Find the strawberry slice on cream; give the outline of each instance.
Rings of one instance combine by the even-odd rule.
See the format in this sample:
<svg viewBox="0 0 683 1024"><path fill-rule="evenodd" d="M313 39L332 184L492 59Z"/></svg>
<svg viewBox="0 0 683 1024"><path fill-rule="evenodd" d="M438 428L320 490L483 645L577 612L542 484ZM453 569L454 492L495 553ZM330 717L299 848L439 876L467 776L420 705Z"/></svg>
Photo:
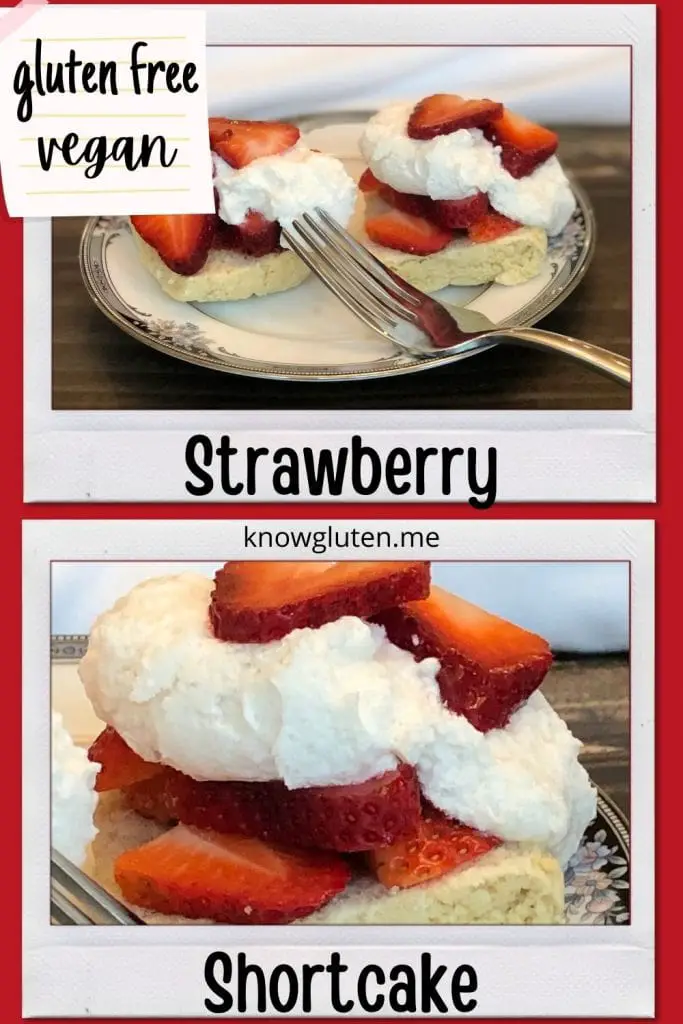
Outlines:
<svg viewBox="0 0 683 1024"><path fill-rule="evenodd" d="M391 104L369 119L359 144L368 167L359 184L365 200L365 237L378 258L413 285L428 293L449 285L519 284L539 274L544 261L550 236L561 233L577 207L573 192L556 156L559 140L557 134L509 110L501 102L439 93L414 103ZM396 211L418 217L424 222L420 227L401 220Z"/></svg>
<svg viewBox="0 0 683 1024"><path fill-rule="evenodd" d="M297 126L286 123L214 117L209 119L209 142L212 154L215 213L208 215L169 215L150 217L131 217L134 238L142 264L170 297L187 302L230 301L289 289L301 283L311 273L302 261L283 243L282 230L303 214L320 207L346 226L356 205L357 187L339 159L307 148Z"/></svg>

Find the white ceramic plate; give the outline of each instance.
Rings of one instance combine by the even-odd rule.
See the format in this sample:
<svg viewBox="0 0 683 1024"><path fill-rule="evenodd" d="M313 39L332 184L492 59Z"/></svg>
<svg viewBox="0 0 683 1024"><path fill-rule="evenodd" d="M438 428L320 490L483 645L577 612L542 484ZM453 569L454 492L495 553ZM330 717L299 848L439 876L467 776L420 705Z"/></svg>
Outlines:
<svg viewBox="0 0 683 1024"><path fill-rule="evenodd" d="M565 873L565 896L567 924L628 924L630 915L630 880L629 826L622 813L605 794L599 792L597 816L589 826ZM57 636L52 638L52 707L63 715L65 727L80 746L88 746L104 726L95 715L85 694L77 672L77 664L87 648L87 636Z"/></svg>
<svg viewBox="0 0 683 1024"><path fill-rule="evenodd" d="M427 362L396 353L391 344L358 322L316 278L310 278L298 287L279 294L229 303L185 304L168 297L140 264L126 217L102 217L89 220L80 243L80 265L85 286L98 308L125 332L163 353L198 365L232 373L283 380L334 381L375 378L438 368L485 350L433 358ZM567 298L586 270L594 249L595 223L589 200L575 184L577 210L562 234L550 242L548 256L540 274L527 283L512 287L493 285L473 288L453 287L436 294L436 298L477 309L502 326L531 326ZM368 113L346 112L334 115L312 115L296 119L310 146L338 155L357 179L364 169L357 142Z"/></svg>

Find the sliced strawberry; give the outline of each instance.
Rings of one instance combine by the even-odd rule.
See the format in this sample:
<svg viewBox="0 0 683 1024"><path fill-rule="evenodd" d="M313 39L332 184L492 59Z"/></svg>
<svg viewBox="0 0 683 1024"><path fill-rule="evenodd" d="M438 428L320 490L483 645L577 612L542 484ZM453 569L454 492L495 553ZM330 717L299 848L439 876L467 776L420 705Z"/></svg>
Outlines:
<svg viewBox="0 0 683 1024"><path fill-rule="evenodd" d="M426 140L462 129L480 128L504 113L502 104L486 99L466 99L456 94L436 94L423 99L416 105L409 118L407 129L408 136L413 139Z"/></svg>
<svg viewBox="0 0 683 1024"><path fill-rule="evenodd" d="M280 638L297 628L316 628L346 615L366 617L405 601L425 597L429 592L430 565L424 562L235 562L228 563L216 574L210 609L210 618L216 638L228 641L265 643Z"/></svg>
<svg viewBox="0 0 683 1024"><path fill-rule="evenodd" d="M250 210L244 221L238 228L243 251L249 255L256 256L262 256L279 249L281 229L279 223L269 221L260 213Z"/></svg>
<svg viewBox="0 0 683 1024"><path fill-rule="evenodd" d="M214 247L221 249L236 251L255 257L263 256L276 251L280 248L281 229L279 223L269 221L261 214L255 211L249 211L244 221L239 225L230 225L220 221L214 241Z"/></svg>
<svg viewBox="0 0 683 1024"><path fill-rule="evenodd" d="M239 125L241 122L231 119L223 117L209 117L209 133L210 145L213 150L215 143L223 137L235 124Z"/></svg>
<svg viewBox="0 0 683 1024"><path fill-rule="evenodd" d="M164 823L177 821L222 833L233 833L255 837L271 842L345 852L358 852L389 844L414 830L420 817L420 792L414 770L407 764L397 769L359 784L308 788L290 790L281 782L198 782L169 768L161 775L129 787L125 794L128 805L139 813Z"/></svg>
<svg viewBox="0 0 683 1024"><path fill-rule="evenodd" d="M241 246L240 237L236 226L228 224L219 219L213 241L213 248L220 250L233 251L241 251Z"/></svg>
<svg viewBox="0 0 683 1024"><path fill-rule="evenodd" d="M378 244L409 253L420 255L429 255L446 247L453 239L453 233L434 224L427 219L398 210L394 210L367 219L365 225L366 232L371 240Z"/></svg>
<svg viewBox="0 0 683 1024"><path fill-rule="evenodd" d="M204 785L173 769L165 766L162 772L151 777L134 783L124 788L122 794L127 806L141 815L165 825L174 825L186 818L183 809L198 786Z"/></svg>
<svg viewBox="0 0 683 1024"><path fill-rule="evenodd" d="M559 138L557 134L505 108L501 115L492 120L484 130L486 136L492 143L501 147L501 164L513 177L518 179L529 175L533 170L552 156L558 148Z"/></svg>
<svg viewBox="0 0 683 1024"><path fill-rule="evenodd" d="M428 216L431 202L428 197L403 193L376 179L373 173L369 169L364 172L359 182L359 189L367 195L377 195L394 208L419 216Z"/></svg>
<svg viewBox="0 0 683 1024"><path fill-rule="evenodd" d="M483 217L487 213L489 206L488 196L482 192L476 192L473 196L455 200L432 200L432 207L431 216L434 221L444 227L452 230L468 228Z"/></svg>
<svg viewBox="0 0 683 1024"><path fill-rule="evenodd" d="M379 881L386 887L408 888L442 876L473 861L500 845L500 840L445 817L436 812L422 819L415 835L383 849L376 850L369 854L369 862Z"/></svg>
<svg viewBox="0 0 683 1024"><path fill-rule="evenodd" d="M451 230L465 229L482 217L489 210L489 202L486 193L476 192L473 196L457 200L434 200L427 196L405 193L399 191L377 180L370 170L366 170L359 183L360 190L369 195L377 195L388 204L401 211L428 220L439 227Z"/></svg>
<svg viewBox="0 0 683 1024"><path fill-rule="evenodd" d="M180 275L190 276L200 271L206 262L215 232L216 218L214 214L201 214L193 215L183 214L181 215L139 215L130 217L131 222L137 232L158 254L161 259L171 270Z"/></svg>
<svg viewBox="0 0 683 1024"><path fill-rule="evenodd" d="M223 129L217 127L211 144L214 151L232 167L238 169L259 158L282 154L292 148L300 137L300 130L295 125L273 122L251 121L239 121L235 120Z"/></svg>
<svg viewBox="0 0 683 1024"><path fill-rule="evenodd" d="M193 918L206 918L228 924L284 924L306 916L326 903L345 888L350 878L349 866L337 855L287 850L268 846L257 839L222 835L180 825L150 842L125 852L116 859L113 876L127 902L162 913Z"/></svg>
<svg viewBox="0 0 683 1024"><path fill-rule="evenodd" d="M466 717L481 732L506 726L510 717L540 685L551 665L552 655L547 642L538 636L437 587L432 587L430 596L425 600L386 610L373 619L383 625L391 642L408 651L419 661L427 657L436 657L441 665L437 678L444 703L450 710Z"/></svg>
<svg viewBox="0 0 683 1024"><path fill-rule="evenodd" d="M367 193L377 192L382 184L374 175L368 167L363 173L360 178L358 184L360 191Z"/></svg>
<svg viewBox="0 0 683 1024"><path fill-rule="evenodd" d="M428 216L431 200L427 197L403 193L378 180L368 168L359 179L359 190L369 196L376 195L395 208L419 216Z"/></svg>
<svg viewBox="0 0 683 1024"><path fill-rule="evenodd" d="M150 778L164 772L164 766L145 761L127 745L118 732L108 725L93 742L88 751L88 757L91 762L97 762L101 766L95 781L95 788L97 792L119 789Z"/></svg>
<svg viewBox="0 0 683 1024"><path fill-rule="evenodd" d="M433 200L427 196L404 193L379 182L374 193L394 208L417 217L423 218L440 228L451 230L464 229L482 217L490 207L486 193L477 192L474 196L458 200Z"/></svg>
<svg viewBox="0 0 683 1024"><path fill-rule="evenodd" d="M397 209L417 217L422 217L429 220L433 220L433 202L429 197L405 193L396 190L387 185L380 184L378 194L385 202Z"/></svg>
<svg viewBox="0 0 683 1024"><path fill-rule="evenodd" d="M496 212L490 211L468 227L468 236L471 241L477 243L493 241L521 228L521 224Z"/></svg>
<svg viewBox="0 0 683 1024"><path fill-rule="evenodd" d="M367 195L377 195L392 207L417 216L429 217L431 201L428 197L403 193L378 180L368 168L359 179L359 189Z"/></svg>

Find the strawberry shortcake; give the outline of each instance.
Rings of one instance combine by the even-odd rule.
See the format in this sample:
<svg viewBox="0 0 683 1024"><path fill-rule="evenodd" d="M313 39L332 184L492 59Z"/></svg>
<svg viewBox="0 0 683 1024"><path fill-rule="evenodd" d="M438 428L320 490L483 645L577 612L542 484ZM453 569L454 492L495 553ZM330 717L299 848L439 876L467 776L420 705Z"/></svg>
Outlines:
<svg viewBox="0 0 683 1024"><path fill-rule="evenodd" d="M564 920L563 870L596 812L596 793L578 759L580 744L538 690L553 660L545 640L432 585L428 562L230 563L212 580L192 573L152 579L136 587L96 621L80 669L81 680L104 729L90 748L99 799L91 871L97 879L152 923L211 921L235 924L332 923L555 923Z"/></svg>
<svg viewBox="0 0 683 1024"><path fill-rule="evenodd" d="M216 214L196 215L143 215L130 217L141 260L166 293L177 300L194 302L227 301L284 291L300 284L311 273L302 261L282 244L281 229L302 214L319 206L346 226L356 205L357 187L339 159L305 147L294 124L213 118L209 119L209 137L213 160L213 181L216 204Z"/></svg>
<svg viewBox="0 0 683 1024"><path fill-rule="evenodd" d="M364 241L382 261L416 287L431 292L449 285L519 284L537 275L546 255L548 238L561 232L575 211L575 197L556 156L558 135L489 99L466 99L458 95L437 94L415 103L392 104L368 120L359 145L368 167L359 184L366 197Z"/></svg>

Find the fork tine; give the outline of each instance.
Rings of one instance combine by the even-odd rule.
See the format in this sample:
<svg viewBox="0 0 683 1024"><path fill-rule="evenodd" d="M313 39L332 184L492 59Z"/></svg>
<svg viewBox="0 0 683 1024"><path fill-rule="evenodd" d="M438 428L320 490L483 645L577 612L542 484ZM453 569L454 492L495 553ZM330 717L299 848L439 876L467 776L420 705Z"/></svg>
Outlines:
<svg viewBox="0 0 683 1024"><path fill-rule="evenodd" d="M391 339L390 331L395 325L386 316L376 317L357 299L355 295L327 270L311 253L289 230L284 230L284 234L291 248L337 298L341 301L363 322L372 329Z"/></svg>
<svg viewBox="0 0 683 1024"><path fill-rule="evenodd" d="M410 316L406 317L405 312L387 299L387 294L376 287L368 286L364 275L355 269L338 249L328 244L321 234L319 240L310 228L299 221L295 221L293 226L307 245L334 275L344 279L347 289L351 289L366 308L370 308L376 315L391 318L392 326L396 326L397 319L412 319Z"/></svg>
<svg viewBox="0 0 683 1024"><path fill-rule="evenodd" d="M50 908L50 919L52 925L67 926L73 925L75 923L71 916L69 911L65 910L54 901L54 897L51 897Z"/></svg>
<svg viewBox="0 0 683 1024"><path fill-rule="evenodd" d="M317 208L321 226L325 232L325 237L331 242L333 236L339 245L356 264L363 267L376 281L387 289L398 299L408 302L418 308L422 300L406 287L402 286L380 261L371 253L351 236L343 227L322 208Z"/></svg>
<svg viewBox="0 0 683 1024"><path fill-rule="evenodd" d="M51 909L59 924L65 925L91 925L94 923L91 917L84 912L72 899L53 882L51 890Z"/></svg>
<svg viewBox="0 0 683 1024"><path fill-rule="evenodd" d="M418 321L417 314L393 293L346 250L337 241L323 225L308 215L304 213L305 228L302 224L300 228L302 234L306 232L307 240L311 246L315 245L328 261L333 262L337 269L363 289L365 295L380 303L396 319L403 319L415 325ZM319 240L317 243L310 235L313 231Z"/></svg>
<svg viewBox="0 0 683 1024"><path fill-rule="evenodd" d="M314 232L306 225L297 220L294 225L299 235L315 258L326 266L335 279L343 281L345 289L352 292L355 297L365 308L370 309L378 316L388 320L394 328L401 321L413 322L413 318L405 313L401 308L390 301L386 293L378 289L369 288L364 277L346 258L343 253L331 246L322 237L316 237Z"/></svg>
<svg viewBox="0 0 683 1024"><path fill-rule="evenodd" d="M142 920L82 871L53 848L51 852L51 899L59 911L70 916L75 924L143 924Z"/></svg>

